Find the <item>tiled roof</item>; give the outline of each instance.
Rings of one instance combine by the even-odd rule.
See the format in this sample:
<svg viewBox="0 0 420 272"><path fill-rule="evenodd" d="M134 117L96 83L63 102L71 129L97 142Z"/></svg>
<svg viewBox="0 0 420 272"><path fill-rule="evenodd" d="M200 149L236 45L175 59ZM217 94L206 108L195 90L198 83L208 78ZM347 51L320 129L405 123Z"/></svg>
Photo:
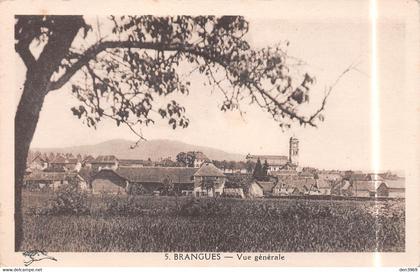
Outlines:
<svg viewBox="0 0 420 272"><path fill-rule="evenodd" d="M83 162L88 163L94 161L95 159L93 156L89 155L83 159Z"/></svg>
<svg viewBox="0 0 420 272"><path fill-rule="evenodd" d="M401 179L399 180L386 180L381 183L385 183L388 188L395 189L405 189L405 180Z"/></svg>
<svg viewBox="0 0 420 272"><path fill-rule="evenodd" d="M134 165L132 164L140 165L144 165L145 163L145 161L144 160L134 159L123 159L119 160L119 162L120 167L121 166L128 165Z"/></svg>
<svg viewBox="0 0 420 272"><path fill-rule="evenodd" d="M363 180L367 180L367 175L362 173L355 173L351 175L349 179L351 181Z"/></svg>
<svg viewBox="0 0 420 272"><path fill-rule="evenodd" d="M175 183L188 183L193 182L192 177L197 169L192 168L180 167L125 167L123 168L118 168L115 172L120 176L132 182L162 182L166 179L168 179Z"/></svg>
<svg viewBox="0 0 420 272"><path fill-rule="evenodd" d="M358 181L353 181L353 187L355 191L375 191L377 187L379 187L380 184L375 184L375 182L364 180L356 180Z"/></svg>
<svg viewBox="0 0 420 272"><path fill-rule="evenodd" d="M205 163L195 172L194 176L205 177L203 176L210 177L225 177L224 173L219 169L211 163Z"/></svg>
<svg viewBox="0 0 420 272"><path fill-rule="evenodd" d="M85 168L87 167L80 169L80 171L78 173L83 179L90 182L91 180L97 172L91 169L92 168Z"/></svg>
<svg viewBox="0 0 420 272"><path fill-rule="evenodd" d="M252 182L253 179L252 174L246 173L226 173L225 175L228 179L229 181L236 182L243 182L248 183Z"/></svg>
<svg viewBox="0 0 420 272"><path fill-rule="evenodd" d="M276 184L276 182L268 181L257 181L257 183L263 190L263 192L272 192L273 189Z"/></svg>
<svg viewBox="0 0 420 272"><path fill-rule="evenodd" d="M314 187L316 187L316 181L311 179L297 178L299 179L293 178L288 179L280 180L276 186L276 187L281 188L298 188L301 192L305 188L308 190Z"/></svg>
<svg viewBox="0 0 420 272"><path fill-rule="evenodd" d="M79 175L75 172L47 172L35 171L30 174L23 179L26 181L59 181L64 180L67 178L73 178Z"/></svg>
<svg viewBox="0 0 420 272"><path fill-rule="evenodd" d="M319 179L328 180L340 180L342 179L342 175L338 173L322 173L318 174Z"/></svg>
<svg viewBox="0 0 420 272"><path fill-rule="evenodd" d="M274 171L270 171L270 175L281 177L286 176L297 176L298 174L298 172L294 170L288 169L283 169L285 170Z"/></svg>
<svg viewBox="0 0 420 272"><path fill-rule="evenodd" d="M118 159L113 155L111 155L101 156L103 155L99 156L94 160L90 163L115 163Z"/></svg>
<svg viewBox="0 0 420 272"><path fill-rule="evenodd" d="M316 185L318 189L327 189L332 187L332 185L328 180L320 178L321 179L316 180Z"/></svg>
<svg viewBox="0 0 420 272"><path fill-rule="evenodd" d="M55 157L55 159L50 163L55 164L76 164L78 162L77 158L65 158L65 157L60 155L60 156Z"/></svg>

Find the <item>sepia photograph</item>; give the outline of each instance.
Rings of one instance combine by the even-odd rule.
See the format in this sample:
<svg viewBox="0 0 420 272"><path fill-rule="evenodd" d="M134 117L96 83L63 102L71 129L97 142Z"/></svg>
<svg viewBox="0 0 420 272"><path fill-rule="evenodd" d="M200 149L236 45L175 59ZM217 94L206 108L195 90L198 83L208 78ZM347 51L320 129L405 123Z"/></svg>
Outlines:
<svg viewBox="0 0 420 272"><path fill-rule="evenodd" d="M21 266L59 264L61 259L52 253L108 252L161 253L165 260L189 261L194 260L244 259L244 253L272 253L259 256L264 261L285 261L284 253L404 253L408 251L407 200L415 172L406 169L417 162L409 156L419 148L414 133L407 133L408 116L409 97L407 20L402 16L381 16L371 12L368 1L341 1L341 7L355 11L352 15L331 17L306 11L287 16L227 11L191 13L179 11L152 13L140 9L111 12L25 12L13 14L10 27L14 40L8 55L12 62L1 65L10 67L14 74L8 90L14 119L13 139L8 140L15 152L7 160L15 180L1 180L15 192L8 199L12 211L13 251L26 260ZM313 8L317 4L301 1ZM283 7L292 5L285 1Z"/></svg>

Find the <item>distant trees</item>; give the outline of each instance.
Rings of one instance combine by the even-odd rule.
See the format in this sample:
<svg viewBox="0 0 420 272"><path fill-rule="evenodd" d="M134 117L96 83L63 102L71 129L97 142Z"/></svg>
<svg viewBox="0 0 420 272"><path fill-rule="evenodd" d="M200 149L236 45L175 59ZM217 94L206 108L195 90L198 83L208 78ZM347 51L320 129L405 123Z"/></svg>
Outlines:
<svg viewBox="0 0 420 272"><path fill-rule="evenodd" d="M262 169L262 165L260 160L258 157L253 173L253 178L257 179L261 179L261 178L263 175Z"/></svg>
<svg viewBox="0 0 420 272"><path fill-rule="evenodd" d="M265 160L264 164L262 165L260 160L258 157L253 173L253 178L257 179L258 180L266 180L268 177L268 172L269 166L267 161Z"/></svg>
<svg viewBox="0 0 420 272"><path fill-rule="evenodd" d="M268 175L268 171L269 167L267 160L266 159L262 167L262 169L263 176L267 177L266 176Z"/></svg>
<svg viewBox="0 0 420 272"><path fill-rule="evenodd" d="M176 157L176 161L182 164L183 166L188 167L192 167L194 166L195 156L195 152L191 151L187 152L182 152L178 153Z"/></svg>

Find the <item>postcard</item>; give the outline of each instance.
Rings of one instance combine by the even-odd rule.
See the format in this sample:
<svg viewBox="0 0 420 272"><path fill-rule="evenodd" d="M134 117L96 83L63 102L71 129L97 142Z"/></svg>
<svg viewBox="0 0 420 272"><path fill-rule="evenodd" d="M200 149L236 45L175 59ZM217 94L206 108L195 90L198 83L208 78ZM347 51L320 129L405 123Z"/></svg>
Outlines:
<svg viewBox="0 0 420 272"><path fill-rule="evenodd" d="M1 243L0 264L5 267L152 266L393 266L415 272L419 263L419 131L419 1L275 1L5 1L1 3L0 87L2 93L0 123L1 204L0 209Z"/></svg>

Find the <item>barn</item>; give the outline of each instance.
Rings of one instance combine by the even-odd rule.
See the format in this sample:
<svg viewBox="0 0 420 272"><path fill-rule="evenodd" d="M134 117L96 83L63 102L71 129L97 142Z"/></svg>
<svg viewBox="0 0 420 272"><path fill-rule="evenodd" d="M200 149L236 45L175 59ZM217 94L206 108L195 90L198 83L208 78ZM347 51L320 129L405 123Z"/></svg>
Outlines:
<svg viewBox="0 0 420 272"><path fill-rule="evenodd" d="M191 194L194 188L193 176L197 169L185 167L135 167L131 168L127 167L122 167L115 170L117 174L127 179L132 186L137 186L141 185L146 191L146 193L154 193L161 192L165 184L170 184L175 192L186 195Z"/></svg>
<svg viewBox="0 0 420 272"><path fill-rule="evenodd" d="M92 178L91 185L93 194L126 194L128 189L129 183L127 179L121 176L111 169L102 169Z"/></svg>
<svg viewBox="0 0 420 272"><path fill-rule="evenodd" d="M367 180L354 180L351 187L353 194L353 196L360 197L374 197L376 194L375 182L374 182Z"/></svg>
<svg viewBox="0 0 420 272"><path fill-rule="evenodd" d="M175 167L122 167L115 170L109 169L101 169L93 179L92 184L92 189L93 193L119 193L126 194L140 188L146 194L159 194L164 188L165 184L173 186L173 190L179 194L192 194L194 186L193 179L192 177L196 170L195 168Z"/></svg>
<svg viewBox="0 0 420 272"><path fill-rule="evenodd" d="M402 179L398 180L386 180L381 183L377 189L377 196L379 197L400 198L405 198L405 181Z"/></svg>

